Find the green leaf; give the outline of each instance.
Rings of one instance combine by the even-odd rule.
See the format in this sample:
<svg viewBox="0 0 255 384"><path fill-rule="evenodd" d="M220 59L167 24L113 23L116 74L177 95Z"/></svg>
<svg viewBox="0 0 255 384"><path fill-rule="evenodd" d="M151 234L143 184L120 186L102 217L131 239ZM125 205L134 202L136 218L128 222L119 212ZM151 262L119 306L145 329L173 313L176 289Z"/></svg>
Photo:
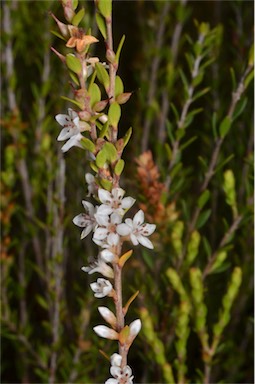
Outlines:
<svg viewBox="0 0 255 384"><path fill-rule="evenodd" d="M215 174L216 173L225 165L234 157L234 154L229 155L224 161L223 161L219 164L215 170Z"/></svg>
<svg viewBox="0 0 255 384"><path fill-rule="evenodd" d="M122 47L124 43L125 39L125 35L123 35L121 39L117 49L115 58L117 63L119 62L119 59Z"/></svg>
<svg viewBox="0 0 255 384"><path fill-rule="evenodd" d="M114 171L117 176L120 176L124 168L125 164L124 160L123 159L119 159L115 166Z"/></svg>
<svg viewBox="0 0 255 384"><path fill-rule="evenodd" d="M228 116L226 116L221 123L219 129L221 139L222 138L226 136L231 126L231 124L232 122L230 117Z"/></svg>
<svg viewBox="0 0 255 384"><path fill-rule="evenodd" d="M103 149L100 151L99 151L96 157L96 164L99 168L103 168L106 162L106 154L103 150Z"/></svg>
<svg viewBox="0 0 255 384"><path fill-rule="evenodd" d="M232 83L232 89L235 90L237 85L236 80L236 78L234 70L231 66L230 71L230 72Z"/></svg>
<svg viewBox="0 0 255 384"><path fill-rule="evenodd" d="M168 136L172 144L173 144L175 140L174 141L173 130L173 124L168 120L166 120L166 127Z"/></svg>
<svg viewBox="0 0 255 384"><path fill-rule="evenodd" d="M179 120L180 117L178 112L174 104L172 103L170 103L172 109L174 113L176 120L176 121L180 121Z"/></svg>
<svg viewBox="0 0 255 384"><path fill-rule="evenodd" d="M103 147L103 149L102 149L106 156L106 160L107 160L112 163L112 162L116 161L117 157L118 156L117 151L115 147L112 143L108 142L106 142Z"/></svg>
<svg viewBox="0 0 255 384"><path fill-rule="evenodd" d="M201 195L198 200L198 205L201 210L207 202L210 196L210 192L209 190L205 190Z"/></svg>
<svg viewBox="0 0 255 384"><path fill-rule="evenodd" d="M132 127L130 127L123 138L124 145L125 147L128 143L132 134Z"/></svg>
<svg viewBox="0 0 255 384"><path fill-rule="evenodd" d="M98 0L98 8L101 14L106 18L110 18L112 13L112 0Z"/></svg>
<svg viewBox="0 0 255 384"><path fill-rule="evenodd" d="M193 99L192 97L192 102L193 102L199 98L205 95L210 89L208 86L207 88L205 88L199 92L194 94Z"/></svg>
<svg viewBox="0 0 255 384"><path fill-rule="evenodd" d="M206 210L199 215L196 225L196 229L198 229L205 225L205 224L209 218L211 214L211 209L207 209L209 210Z"/></svg>
<svg viewBox="0 0 255 384"><path fill-rule="evenodd" d="M77 101L64 96L61 96L62 99L70 102L74 104L80 108L81 109L82 109L82 105L78 102Z"/></svg>
<svg viewBox="0 0 255 384"><path fill-rule="evenodd" d="M106 179L101 179L100 182L101 186L105 189L109 191L111 191L112 187L112 185L111 181L110 181Z"/></svg>
<svg viewBox="0 0 255 384"><path fill-rule="evenodd" d="M227 252L225 251L220 251L217 255L217 256L210 270L210 273L217 273L217 270L221 267L227 256Z"/></svg>
<svg viewBox="0 0 255 384"><path fill-rule="evenodd" d="M116 102L115 102L110 105L108 113L109 123L111 125L115 128L117 128L119 120L120 120L121 114L121 109L120 105Z"/></svg>
<svg viewBox="0 0 255 384"><path fill-rule="evenodd" d="M210 258L212 253L212 249L206 237L203 237L202 239L204 248L208 259Z"/></svg>
<svg viewBox="0 0 255 384"><path fill-rule="evenodd" d="M70 75L72 81L78 86L80 86L80 83L78 79L77 74L73 73L75 72L69 71L69 75Z"/></svg>
<svg viewBox="0 0 255 384"><path fill-rule="evenodd" d="M124 88L123 83L120 77L118 76L116 76L115 83L115 97L116 97L124 92Z"/></svg>
<svg viewBox="0 0 255 384"><path fill-rule="evenodd" d="M182 145L180 147L180 151L184 150L186 148L194 142L197 138L197 136L195 136L193 137L187 141Z"/></svg>
<svg viewBox="0 0 255 384"><path fill-rule="evenodd" d="M233 120L233 121L239 117L241 115L245 108L247 104L248 100L248 98L247 97L243 98L243 99L239 101L237 105L234 113L232 118Z"/></svg>
<svg viewBox="0 0 255 384"><path fill-rule="evenodd" d="M107 36L107 34L106 27L104 18L103 18L101 14L97 12L96 15L96 22L99 29L101 33L104 38L105 40Z"/></svg>
<svg viewBox="0 0 255 384"><path fill-rule="evenodd" d="M66 63L67 67L75 73L78 74L80 74L82 70L82 66L80 61L75 55L71 54L67 54L66 57Z"/></svg>
<svg viewBox="0 0 255 384"><path fill-rule="evenodd" d="M99 137L102 138L107 135L107 133L109 126L109 121L107 121L103 126L100 132Z"/></svg>
<svg viewBox="0 0 255 384"><path fill-rule="evenodd" d="M217 130L217 113L215 112L213 112L212 119L212 127L214 139L216 139L218 137Z"/></svg>
<svg viewBox="0 0 255 384"><path fill-rule="evenodd" d="M72 0L72 7L74 11L77 7L78 5L78 0Z"/></svg>
<svg viewBox="0 0 255 384"><path fill-rule="evenodd" d="M203 79L204 75L204 73L202 70L194 79L193 77L192 83L193 87L195 87L201 83Z"/></svg>
<svg viewBox="0 0 255 384"><path fill-rule="evenodd" d="M81 21L83 18L85 14L85 11L83 7L73 18L72 20L72 24L75 26L78 26Z"/></svg>
<svg viewBox="0 0 255 384"><path fill-rule="evenodd" d="M50 32L54 35L63 40L66 41L66 39L57 31L51 30Z"/></svg>
<svg viewBox="0 0 255 384"><path fill-rule="evenodd" d="M95 145L92 141L87 138L83 137L83 138L80 142L82 146L86 149L91 152L94 152L95 150Z"/></svg>
<svg viewBox="0 0 255 384"><path fill-rule="evenodd" d="M90 88L89 90L90 102L91 107L93 108L94 105L101 100L101 93L99 88L97 84L95 83L93 83Z"/></svg>
<svg viewBox="0 0 255 384"><path fill-rule="evenodd" d="M97 73L98 80L99 80L101 84L103 84L106 91L106 93L109 88L110 81L109 79L109 75L102 63L97 63L95 64Z"/></svg>
<svg viewBox="0 0 255 384"><path fill-rule="evenodd" d="M254 70L252 70L247 76L245 79L244 84L246 89L248 87L249 83L253 80L254 74Z"/></svg>
<svg viewBox="0 0 255 384"><path fill-rule="evenodd" d="M179 69L180 76L184 86L186 92L188 92L189 86L186 76L182 70L183 69Z"/></svg>

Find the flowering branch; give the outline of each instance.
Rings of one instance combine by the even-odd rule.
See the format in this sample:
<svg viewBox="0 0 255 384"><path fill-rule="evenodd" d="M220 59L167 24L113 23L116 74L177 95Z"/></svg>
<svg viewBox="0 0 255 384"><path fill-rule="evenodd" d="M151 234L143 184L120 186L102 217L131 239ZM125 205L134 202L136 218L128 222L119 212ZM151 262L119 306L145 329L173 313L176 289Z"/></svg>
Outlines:
<svg viewBox="0 0 255 384"><path fill-rule="evenodd" d="M103 318L110 326L100 325L94 327L94 331L101 337L118 341L118 353L113 354L110 359L111 363L110 371L113 378L106 381L107 384L118 383L133 383L132 369L127 365L127 357L129 349L141 328L141 319L136 319L129 325L125 325L125 316L130 305L137 294L133 295L124 308L122 297L122 271L126 262L132 254L132 250L122 254L123 244L130 242L134 245L140 244L152 250L153 245L148 238L155 230L156 225L144 223L144 213L141 209L132 218L123 218L136 201L131 197L124 197L125 192L120 186L120 177L124 167L122 156L123 151L131 136L131 128L123 138L118 138L118 127L121 115L121 109L120 105L126 103L132 94L124 91L124 87L121 79L117 74L120 53L124 40L123 36L115 53L113 49L112 24L112 5L111 0L96 0L97 12L96 18L98 26L105 40L107 63L101 62L98 57L90 57L89 52L90 45L95 43L99 40L78 27L86 11L75 12L78 4L70 0L61 0L67 24L62 23L52 14L59 28L61 38L66 41L66 47L73 48L72 52L64 56L53 48L54 52L68 68L73 83L74 99L66 99L74 104L78 109L68 108L68 114L57 114L56 121L63 127L57 139L66 142L61 149L64 153L74 146L87 150L90 160L90 166L94 173L86 173L85 178L88 184L88 196L95 201L96 205L86 200L81 201L86 212L75 216L73 220L74 224L82 228L81 239L92 233L92 241L99 246L99 255L81 270L90 274L98 272L103 276L90 284L95 297L100 299L107 296L112 299L115 306L115 314L106 307L98 307L99 311ZM108 98L103 98L104 93Z"/></svg>

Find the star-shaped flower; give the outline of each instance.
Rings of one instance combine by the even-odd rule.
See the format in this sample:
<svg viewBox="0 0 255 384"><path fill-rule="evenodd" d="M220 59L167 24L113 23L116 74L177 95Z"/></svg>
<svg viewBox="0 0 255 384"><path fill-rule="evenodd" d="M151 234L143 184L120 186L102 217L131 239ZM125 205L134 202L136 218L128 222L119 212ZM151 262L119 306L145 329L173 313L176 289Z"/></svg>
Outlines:
<svg viewBox="0 0 255 384"><path fill-rule="evenodd" d="M70 108L68 110L68 115L64 114L60 114L56 115L55 119L63 128L57 138L58 141L68 140L64 146L62 147L62 151L65 152L69 150L72 146L76 146L82 148L83 148L80 142L83 138L81 132L90 130L89 124L83 121L80 121L78 114Z"/></svg>
<svg viewBox="0 0 255 384"><path fill-rule="evenodd" d="M135 199L131 197L127 197L123 198L125 191L121 188L113 188L111 192L108 191L103 189L99 189L98 191L98 195L99 199L102 203L99 208L98 213L101 214L108 215L114 212L120 215L121 216L123 216L128 209L135 203Z"/></svg>
<svg viewBox="0 0 255 384"><path fill-rule="evenodd" d="M157 225L153 224L144 223L144 212L140 209L135 215L133 219L127 218L124 223L118 225L117 231L119 235L124 236L130 235L130 238L133 244L136 245L139 243L146 247L150 249L154 248L152 243L147 237L151 235L155 230L156 226Z"/></svg>
<svg viewBox="0 0 255 384"><path fill-rule="evenodd" d="M71 36L68 41L67 40L66 46L70 48L76 48L77 52L81 53L85 51L86 47L91 44L99 41L98 39L93 36L89 35L86 35L82 29L75 26L69 25L68 24L68 28Z"/></svg>
<svg viewBox="0 0 255 384"><path fill-rule="evenodd" d="M114 276L113 269L101 258L100 253L97 260L93 260L87 267L82 267L81 269L89 274L95 273L96 272L100 273L104 276L108 278L113 278Z"/></svg>
<svg viewBox="0 0 255 384"><path fill-rule="evenodd" d="M85 238L96 226L97 225L96 220L94 216L96 209L91 203L83 200L82 202L83 206L85 209L86 213L82 213L74 217L73 222L76 225L82 228L84 228L81 234L81 239Z"/></svg>
<svg viewBox="0 0 255 384"><path fill-rule="evenodd" d="M113 288L111 283L107 280L103 278L99 278L98 277L97 282L91 283L90 286L91 288L94 293L95 297L100 298L102 298L109 295L112 291Z"/></svg>

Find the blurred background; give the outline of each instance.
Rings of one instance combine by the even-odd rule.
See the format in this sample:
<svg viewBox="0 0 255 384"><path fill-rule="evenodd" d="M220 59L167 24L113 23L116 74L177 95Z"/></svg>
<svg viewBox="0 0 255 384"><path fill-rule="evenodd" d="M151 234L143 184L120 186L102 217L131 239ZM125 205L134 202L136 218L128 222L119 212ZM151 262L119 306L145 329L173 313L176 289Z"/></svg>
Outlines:
<svg viewBox="0 0 255 384"><path fill-rule="evenodd" d="M143 331L135 341L129 356L137 383L166 383L165 366L171 364L177 382L206 383L206 361L201 340L206 331L211 343L213 339L213 328L227 304L221 304L235 267L241 267L243 278L237 298L227 313L226 328L222 329L220 342L210 367L210 383L253 383L253 118L252 55L250 51L254 34L252 1L136 1L113 1L114 46L116 50L123 33L126 37L118 71L127 92L133 92L132 99L121 108L120 137L132 126L133 134L124 154L126 165L120 185L137 201L136 206L145 210L146 220L158 224L154 239L155 249L151 252L138 247L124 273L124 296L126 301L136 290L141 291L128 315L127 324L147 310ZM80 242L80 230L72 224L73 217L83 211L81 201L87 194L84 174L90 171L85 152L74 148L63 155L56 139L60 128L54 118L57 113L65 113L70 104L60 97L73 94L66 68L51 50L52 46L64 55L68 52L64 42L50 31L58 30L49 10L64 22L61 4L57 1L1 1L1 272L1 383L99 383L110 377L108 362L99 350L110 356L117 349L113 342L97 338L91 329L102 322L97 309L99 303L88 286L94 279L80 270L88 264L88 258L97 255L97 248L88 238ZM178 293L181 283L188 295L193 288L188 275L193 267L202 271L205 313L198 315L195 305L184 324L180 324L182 296ZM80 1L79 6L87 9L81 26L100 39L90 52L104 61L105 47L95 22L94 1ZM176 287L165 272L170 268L176 271L179 279ZM244 89L238 101L232 97L240 81ZM205 27L207 39L200 49L198 42ZM227 115L231 117L231 128L221 123ZM199 315L206 324L199 332ZM197 63L199 68L195 77L192 71ZM213 158L217 161L208 177ZM192 101L189 97L190 88L193 93ZM196 301L195 292L190 300ZM177 145L179 153L172 151ZM106 298L99 305L106 305Z"/></svg>

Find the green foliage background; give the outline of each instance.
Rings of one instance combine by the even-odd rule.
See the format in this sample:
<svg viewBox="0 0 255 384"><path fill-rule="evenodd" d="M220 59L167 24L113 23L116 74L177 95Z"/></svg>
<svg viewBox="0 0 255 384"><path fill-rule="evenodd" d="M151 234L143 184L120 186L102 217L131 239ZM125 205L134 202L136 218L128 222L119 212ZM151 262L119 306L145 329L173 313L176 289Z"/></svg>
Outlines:
<svg viewBox="0 0 255 384"><path fill-rule="evenodd" d="M143 329L130 352L130 363L135 373L135 383L166 383L171 365L177 383L253 383L253 377L253 141L253 97L252 76L253 56L250 52L253 38L253 1L144 1L113 2L114 46L126 35L119 71L127 91L133 91L132 99L122 108L121 135L133 126L133 135L125 153L126 164L121 185L141 204L147 204L147 217L156 217L147 195L140 185L135 159L147 150L151 150L164 190L158 197L166 213L157 224L158 230L154 238L155 251L148 251L138 248L124 275L124 294L126 299L137 290L141 292L130 314L130 321L139 316L143 322ZM99 348L109 355L116 350L110 341L100 340L92 331L92 326L102 323L97 310L98 303L88 287L91 279L79 270L96 251L90 239L80 242L79 232L72 223L72 218L81 212L81 200L87 195L84 174L89 170L85 152L71 149L64 157L56 140L60 128L53 117L71 107L59 96L69 94L71 90L66 69L50 49L51 45L63 52L63 42L48 31L57 29L47 11L52 11L62 20L61 5L56 1L1 1L2 30L2 64L1 137L2 141L1 200L2 243L1 252L1 312L2 350L1 377L2 383L99 383L109 377L109 365ZM80 2L86 9L84 28L92 27L93 34L99 36L94 19L94 2ZM202 49L204 69L202 63L192 78L192 68L201 52L196 42L204 29L208 38ZM102 39L93 52L104 62L104 45ZM191 86L196 97L184 114ZM233 98L240 82L245 87L238 101ZM208 172L215 156L215 166ZM177 154L172 150L177 144Z"/></svg>

